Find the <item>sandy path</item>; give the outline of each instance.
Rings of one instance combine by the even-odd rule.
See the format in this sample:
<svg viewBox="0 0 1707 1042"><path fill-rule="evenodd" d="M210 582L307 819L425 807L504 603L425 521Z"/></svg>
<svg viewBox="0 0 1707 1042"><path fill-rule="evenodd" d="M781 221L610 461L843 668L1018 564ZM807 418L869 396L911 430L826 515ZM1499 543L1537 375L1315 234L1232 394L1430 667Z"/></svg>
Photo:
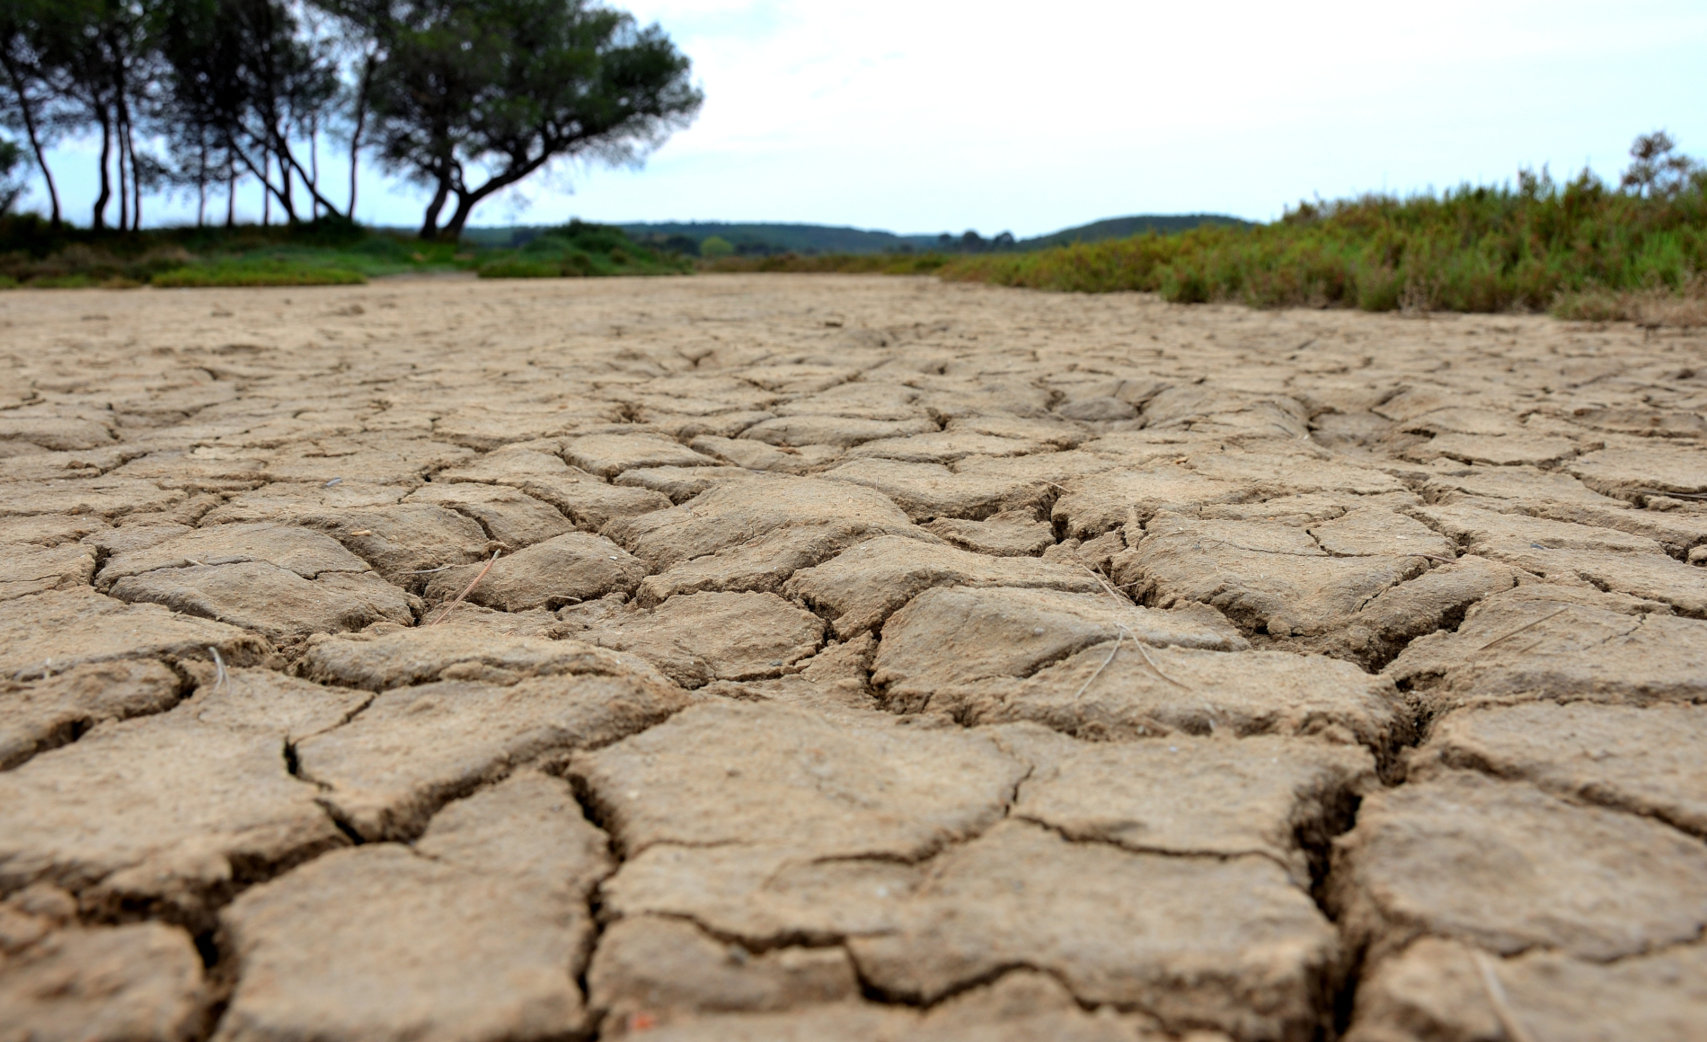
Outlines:
<svg viewBox="0 0 1707 1042"><path fill-rule="evenodd" d="M6 292L0 307L0 1039L536 1040L633 1035L673 1039L1546 1040L1698 1037L1707 999L1707 338L1499 316L1433 318L1171 307L1141 296L1057 296L903 279L778 276L538 283L399 282L314 291Z"/></svg>

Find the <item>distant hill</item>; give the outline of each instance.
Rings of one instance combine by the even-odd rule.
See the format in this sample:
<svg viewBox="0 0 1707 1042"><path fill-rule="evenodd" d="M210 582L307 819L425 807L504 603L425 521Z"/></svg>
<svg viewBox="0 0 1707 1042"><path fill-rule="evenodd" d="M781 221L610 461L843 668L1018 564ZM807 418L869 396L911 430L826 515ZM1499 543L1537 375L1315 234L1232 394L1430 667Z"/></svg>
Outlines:
<svg viewBox="0 0 1707 1042"><path fill-rule="evenodd" d="M697 245L708 237L717 236L729 242L738 253L871 253L894 252L909 248L919 249L934 241L935 236L904 236L885 231L864 230L850 227L781 223L655 222L618 225L636 240L663 242L680 239Z"/></svg>
<svg viewBox="0 0 1707 1042"><path fill-rule="evenodd" d="M1188 215L1139 215L1107 219L1033 238L1020 240L1015 244L1017 249L1026 250L1039 249L1081 242L1087 243L1111 239L1126 238L1152 231L1164 235L1175 234L1205 225L1215 225L1233 227L1249 227L1254 223L1230 216L1211 214L1192 214Z"/></svg>
<svg viewBox="0 0 1707 1042"><path fill-rule="evenodd" d="M713 235L727 241L738 255L812 254L860 254L935 251L950 252L1006 252L1131 236L1148 231L1171 234L1206 224L1245 226L1251 222L1223 215L1200 214L1192 215L1140 215L1104 220L1030 239L1017 240L1007 233L988 239L973 234L903 234L841 226L788 223L693 222L636 222L617 225L629 236L650 246L696 255L702 242ZM521 246L546 230L540 226L468 228L463 237L473 244L492 246Z"/></svg>

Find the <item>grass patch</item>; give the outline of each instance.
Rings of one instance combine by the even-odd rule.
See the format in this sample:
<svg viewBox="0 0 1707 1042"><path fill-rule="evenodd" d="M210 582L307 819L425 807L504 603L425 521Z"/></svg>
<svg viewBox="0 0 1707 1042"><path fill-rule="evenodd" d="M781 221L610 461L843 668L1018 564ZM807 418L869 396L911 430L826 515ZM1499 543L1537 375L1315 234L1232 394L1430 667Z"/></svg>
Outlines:
<svg viewBox="0 0 1707 1042"><path fill-rule="evenodd" d="M1677 316L1690 314L1700 272L1707 272L1707 174L1698 174L1669 193L1640 194L1614 189L1587 173L1565 183L1525 172L1514 187L1469 187L1406 199L1376 196L1296 208L1276 223L1246 229L1205 227L1172 236L1154 235L1019 254L955 257L940 269L942 278L1070 292L1147 291L1178 303L1235 302L1257 307L1347 307L1371 311L1440 310L1468 312L1553 311L1557 314L1632 314L1643 306L1656 315L1665 300Z"/></svg>
<svg viewBox="0 0 1707 1042"><path fill-rule="evenodd" d="M692 261L684 256L637 243L618 228L575 221L567 225L543 230L515 247L486 250L475 268L480 278L536 278L677 275L693 271Z"/></svg>
<svg viewBox="0 0 1707 1042"><path fill-rule="evenodd" d="M361 284L368 280L360 271L330 267L299 267L225 263L181 267L152 276L151 284L161 288L304 286Z"/></svg>
<svg viewBox="0 0 1707 1042"><path fill-rule="evenodd" d="M1596 322L1631 321L1647 328L1672 327L1690 329L1707 327L1707 274L1695 276L1689 283L1675 291L1657 288L1619 292L1598 288L1561 297L1550 311L1556 317L1569 320Z"/></svg>
<svg viewBox="0 0 1707 1042"><path fill-rule="evenodd" d="M324 222L287 227L173 228L124 233L68 227L54 228L31 214L0 220L0 277L29 288L102 286L112 288L150 284L165 286L236 286L349 284L377 276L468 267L471 257L460 257L454 243L421 243L393 233L363 229L348 224Z"/></svg>
<svg viewBox="0 0 1707 1042"><path fill-rule="evenodd" d="M43 275L28 282L29 288L52 289L75 289L100 288L105 280L88 274Z"/></svg>
<svg viewBox="0 0 1707 1042"><path fill-rule="evenodd" d="M679 274L693 270L689 258L636 243L618 229L579 222L530 234L526 242L510 247L482 247L466 243L422 241L402 233L365 229L339 222L264 227L152 229L137 233L98 232L70 227L55 229L39 218L27 215L0 219L0 285L34 288L155 285L161 287L346 285L386 276L471 270L490 278Z"/></svg>

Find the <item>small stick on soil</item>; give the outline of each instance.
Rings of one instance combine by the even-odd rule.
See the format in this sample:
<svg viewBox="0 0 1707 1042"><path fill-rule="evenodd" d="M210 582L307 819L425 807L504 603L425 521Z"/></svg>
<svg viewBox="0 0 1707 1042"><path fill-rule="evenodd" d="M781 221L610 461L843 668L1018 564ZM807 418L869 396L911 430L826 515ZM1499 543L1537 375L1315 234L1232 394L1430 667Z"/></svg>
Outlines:
<svg viewBox="0 0 1707 1042"><path fill-rule="evenodd" d="M1111 583L1100 573L1086 565L1081 564L1082 568L1101 585L1105 592L1116 599L1124 607L1130 608L1134 606L1127 598L1123 597Z"/></svg>
<svg viewBox="0 0 1707 1042"><path fill-rule="evenodd" d="M1109 654L1101 664L1075 693L1072 700L1076 702L1095 681L1114 659L1127 632L1126 627L1120 627L1115 643Z"/></svg>
<svg viewBox="0 0 1707 1042"><path fill-rule="evenodd" d="M1651 489L1635 489L1634 491L1644 495L1666 497L1678 499L1701 500L1707 500L1707 493L1669 492Z"/></svg>
<svg viewBox="0 0 1707 1042"><path fill-rule="evenodd" d="M1412 552L1402 555L1408 557L1419 557L1445 564L1457 563L1456 558L1450 558L1424 553L1416 552Z"/></svg>
<svg viewBox="0 0 1707 1042"><path fill-rule="evenodd" d="M477 586L494 565L501 551L495 551L492 557L462 592L442 610L436 619L431 622L428 626L435 626L443 622L455 607L463 601Z"/></svg>
<svg viewBox="0 0 1707 1042"><path fill-rule="evenodd" d="M216 682L212 690L216 692L223 687L227 679L227 673L221 656L217 648L213 646L208 646L208 651L216 667Z"/></svg>
<svg viewBox="0 0 1707 1042"><path fill-rule="evenodd" d="M1191 690L1188 686L1164 673L1150 657L1142 642L1134 640L1138 650L1146 663L1155 674L1165 681L1184 690Z"/></svg>
<svg viewBox="0 0 1707 1042"><path fill-rule="evenodd" d="M1568 606L1557 609L1545 616L1541 617L1488 642L1477 649L1478 651L1487 649L1510 638L1526 631L1568 610Z"/></svg>
<svg viewBox="0 0 1707 1042"><path fill-rule="evenodd" d="M1473 953L1485 989L1496 1017L1510 1042L1536 1042L1534 1036L1523 1027L1510 1007L1503 987L1496 975L1490 959L1484 952L1477 951Z"/></svg>

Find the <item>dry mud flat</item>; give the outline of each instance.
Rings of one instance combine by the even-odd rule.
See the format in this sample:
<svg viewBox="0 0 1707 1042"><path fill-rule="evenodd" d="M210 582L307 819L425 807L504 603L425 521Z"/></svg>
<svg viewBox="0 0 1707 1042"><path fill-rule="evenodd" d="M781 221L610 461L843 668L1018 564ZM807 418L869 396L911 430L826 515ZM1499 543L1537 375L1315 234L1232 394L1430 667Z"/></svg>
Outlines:
<svg viewBox="0 0 1707 1042"><path fill-rule="evenodd" d="M1707 339L1507 317L1404 318L1167 306L1146 298L1053 296L898 279L707 278L541 284L402 283L323 291L6 293L0 320L0 1039L435 1040L1112 1040L1438 1042L1700 1039L1707 995Z"/></svg>

